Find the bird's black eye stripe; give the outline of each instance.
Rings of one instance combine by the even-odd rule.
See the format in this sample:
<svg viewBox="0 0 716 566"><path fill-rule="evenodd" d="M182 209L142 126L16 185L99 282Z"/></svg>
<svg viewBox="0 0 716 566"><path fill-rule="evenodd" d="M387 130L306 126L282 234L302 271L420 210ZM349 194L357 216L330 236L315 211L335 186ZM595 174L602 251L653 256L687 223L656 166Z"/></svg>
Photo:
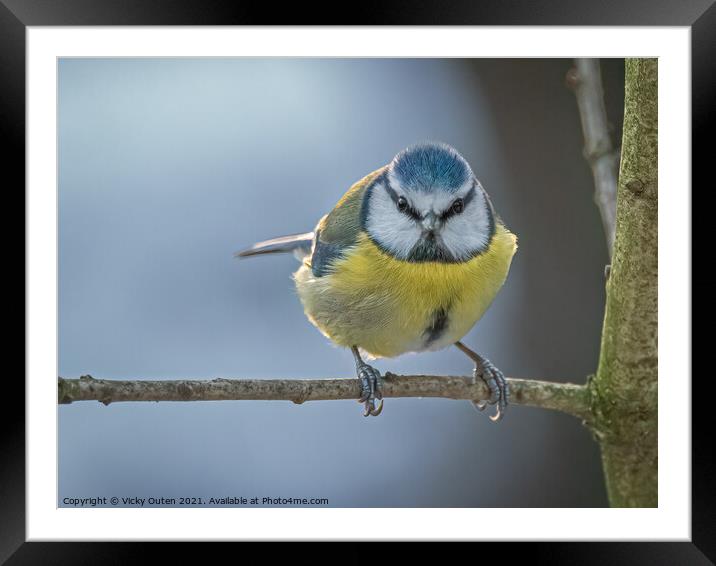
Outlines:
<svg viewBox="0 0 716 566"><path fill-rule="evenodd" d="M456 199L450 206L449 208L442 213L441 218L443 221L455 215L462 213L468 204L474 197L476 193L474 182L472 187L464 197Z"/></svg>
<svg viewBox="0 0 716 566"><path fill-rule="evenodd" d="M408 202L406 198L398 195L394 189L390 185L386 177L384 183L386 190L399 211L409 216L415 220L420 220L421 216Z"/></svg>

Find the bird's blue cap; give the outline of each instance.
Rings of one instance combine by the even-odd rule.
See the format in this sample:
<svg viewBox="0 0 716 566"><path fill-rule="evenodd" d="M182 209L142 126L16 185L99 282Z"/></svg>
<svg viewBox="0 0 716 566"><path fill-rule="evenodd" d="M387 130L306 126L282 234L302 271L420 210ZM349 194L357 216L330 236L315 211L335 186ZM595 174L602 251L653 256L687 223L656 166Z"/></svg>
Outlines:
<svg viewBox="0 0 716 566"><path fill-rule="evenodd" d="M408 147L399 153L393 160L391 168L396 178L406 190L424 191L443 190L449 192L454 192L464 185L472 175L472 171L463 157L453 148L447 144L436 142L425 142Z"/></svg>

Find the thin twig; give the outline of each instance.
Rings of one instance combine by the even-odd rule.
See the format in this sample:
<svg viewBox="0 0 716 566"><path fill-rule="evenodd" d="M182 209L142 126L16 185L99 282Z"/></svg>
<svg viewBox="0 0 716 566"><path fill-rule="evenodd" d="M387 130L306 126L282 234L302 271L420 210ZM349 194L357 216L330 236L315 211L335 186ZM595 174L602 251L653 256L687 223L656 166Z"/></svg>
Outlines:
<svg viewBox="0 0 716 566"><path fill-rule="evenodd" d="M616 202L619 159L619 154L614 148L610 138L603 93L599 59L576 58L574 67L568 71L566 79L567 85L574 90L579 109L584 139L584 155L592 169L595 185L595 201L600 211L605 232L610 260L612 256L616 227Z"/></svg>
<svg viewBox="0 0 716 566"><path fill-rule="evenodd" d="M299 404L306 401L356 399L360 397L360 381L356 379L271 379L267 380L247 379L177 380L146 381L142 380L126 381L95 379L90 376L83 376L78 379L68 379L58 378L58 402L64 405L76 401L96 400L106 404L123 401L208 401L231 400L287 400ZM489 399L489 392L482 380L456 376L402 376L386 373L382 389L384 397L437 397L478 401ZM508 379L510 390L510 403L559 410L585 420L589 417L589 401L587 388L580 385L518 379Z"/></svg>

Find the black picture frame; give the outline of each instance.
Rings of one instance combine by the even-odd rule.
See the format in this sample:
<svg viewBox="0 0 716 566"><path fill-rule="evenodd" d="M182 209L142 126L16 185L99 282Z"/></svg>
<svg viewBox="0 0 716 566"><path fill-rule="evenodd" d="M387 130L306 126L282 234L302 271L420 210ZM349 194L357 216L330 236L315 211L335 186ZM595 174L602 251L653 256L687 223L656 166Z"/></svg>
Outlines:
<svg viewBox="0 0 716 566"><path fill-rule="evenodd" d="M709 113L716 98L714 60L716 41L716 8L711 0L622 0L615 2L556 0L431 1L412 4L393 0L352 6L285 5L279 9L268 4L220 1L157 0L152 2L137 0L0 0L0 131L7 144L2 156L6 195L22 199L17 208L7 206L6 220L25 207L21 189L25 183L25 42L27 26L204 25L326 24L335 25L489 25L690 26L692 37L692 147L693 179L704 178L708 144L696 142L705 138ZM708 430L708 398L703 392L703 383L692 379L692 542L534 543L481 545L474 559L506 561L525 551L533 562L584 564L716 564L716 490ZM25 543L25 385L16 373L8 372L4 379L3 425L0 429L0 444L3 463L0 469L0 558L8 564L123 563L143 558L171 560L168 545L153 543ZM366 560L382 552L364 543L354 543L354 548L338 550L343 559ZM285 545L272 551L272 559L307 557L313 561L317 554ZM184 543L179 550L185 560L195 554L206 560L205 549ZM661 410L670 410L665 401ZM27 283L23 272L23 290Z"/></svg>

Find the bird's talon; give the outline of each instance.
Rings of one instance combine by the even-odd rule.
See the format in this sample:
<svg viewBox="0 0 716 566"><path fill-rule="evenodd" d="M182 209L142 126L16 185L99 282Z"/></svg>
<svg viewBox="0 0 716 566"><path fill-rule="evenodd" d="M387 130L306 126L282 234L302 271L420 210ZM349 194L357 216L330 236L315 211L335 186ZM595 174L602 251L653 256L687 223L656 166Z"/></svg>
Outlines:
<svg viewBox="0 0 716 566"><path fill-rule="evenodd" d="M490 420L494 422L497 422L501 420L503 416L503 414L500 409L499 406L498 408L495 415L489 416Z"/></svg>
<svg viewBox="0 0 716 566"><path fill-rule="evenodd" d="M487 385L490 394L488 399L479 402L473 401L473 405L480 411L484 411L487 405L497 405L496 413L489 418L495 423L503 418L504 412L509 401L509 389L507 381L501 371L485 358L479 357L473 372L473 380L476 381L478 377Z"/></svg>
<svg viewBox="0 0 716 566"><path fill-rule="evenodd" d="M479 411L484 411L487 405L487 403L483 401L478 402L474 402L473 400L473 406Z"/></svg>
<svg viewBox="0 0 716 566"><path fill-rule="evenodd" d="M377 409L375 407L372 409L370 414L373 416L378 416L381 414L383 407L383 402L382 398L381 398L379 403Z"/></svg>
<svg viewBox="0 0 716 566"><path fill-rule="evenodd" d="M377 416L382 412L383 404L383 395L381 389L382 382L380 373L372 367L359 360L357 364L357 373L361 383L361 395L358 401L364 403L364 416ZM377 408L375 403L376 399L380 401Z"/></svg>
<svg viewBox="0 0 716 566"><path fill-rule="evenodd" d="M370 399L365 401L364 405L365 409L363 417L373 416L377 416L381 414L383 407L383 402L381 399L376 409L375 403L375 399Z"/></svg>

